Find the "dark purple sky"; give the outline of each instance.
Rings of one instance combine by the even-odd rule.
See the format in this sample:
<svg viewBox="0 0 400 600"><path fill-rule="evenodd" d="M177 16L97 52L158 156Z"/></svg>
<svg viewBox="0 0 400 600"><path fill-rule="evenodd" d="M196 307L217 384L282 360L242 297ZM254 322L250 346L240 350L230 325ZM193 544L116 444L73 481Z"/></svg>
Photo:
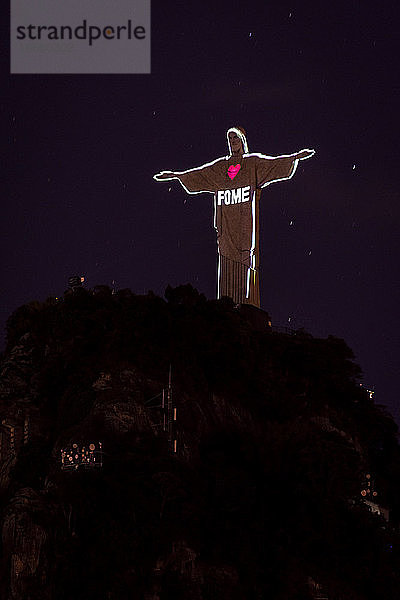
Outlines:
<svg viewBox="0 0 400 600"><path fill-rule="evenodd" d="M341 9L337 3L305 2L184 2L152 3L152 75L9 75L8 16L3 8L1 55L2 81L1 110L9 132L2 139L6 186L2 186L1 252L1 328L14 308L31 300L62 294L70 274L85 274L87 286L116 283L117 288L129 287L138 294L151 289L162 296L166 286L190 282L211 299L216 293L216 244L212 221L212 197L208 194L187 196L178 182L156 183L151 176L161 169L184 170L227 154L225 131L230 125L243 125L247 131L250 151L274 155L292 153L305 147L316 148L316 156L301 163L293 180L271 185L263 192L261 210L261 283L262 307L270 312L275 324L304 327L315 336L342 336L354 351L368 387L376 387L375 401L386 405L400 423L398 396L399 330L399 246L398 140L399 134L398 3L347 2Z"/></svg>

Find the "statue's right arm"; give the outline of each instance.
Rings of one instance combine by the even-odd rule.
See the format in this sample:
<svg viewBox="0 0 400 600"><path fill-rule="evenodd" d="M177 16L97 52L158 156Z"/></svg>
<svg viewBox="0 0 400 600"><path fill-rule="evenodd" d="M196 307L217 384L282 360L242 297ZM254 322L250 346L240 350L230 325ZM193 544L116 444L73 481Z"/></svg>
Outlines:
<svg viewBox="0 0 400 600"><path fill-rule="evenodd" d="M200 166L183 171L174 172L170 171L163 171L153 176L156 181L163 181L177 179L181 184L187 193L197 193L208 192L213 193L217 188L218 182L221 178L221 170L226 163L225 157Z"/></svg>

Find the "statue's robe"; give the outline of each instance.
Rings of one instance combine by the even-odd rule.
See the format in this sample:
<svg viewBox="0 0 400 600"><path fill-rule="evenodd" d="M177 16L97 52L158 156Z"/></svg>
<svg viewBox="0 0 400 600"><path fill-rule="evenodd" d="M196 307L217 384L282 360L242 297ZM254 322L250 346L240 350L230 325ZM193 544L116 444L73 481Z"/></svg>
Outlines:
<svg viewBox="0 0 400 600"><path fill-rule="evenodd" d="M177 178L188 193L210 192L214 194L214 226L217 233L218 255L218 290L217 297L229 296L237 303L246 303L260 307L259 276L259 203L262 188L274 182L290 178L295 172L298 162L296 154L276 157L272 157L256 153L245 153L221 158L196 168L181 172L174 172L173 178ZM231 173L232 179L228 172L229 166L235 168Z"/></svg>

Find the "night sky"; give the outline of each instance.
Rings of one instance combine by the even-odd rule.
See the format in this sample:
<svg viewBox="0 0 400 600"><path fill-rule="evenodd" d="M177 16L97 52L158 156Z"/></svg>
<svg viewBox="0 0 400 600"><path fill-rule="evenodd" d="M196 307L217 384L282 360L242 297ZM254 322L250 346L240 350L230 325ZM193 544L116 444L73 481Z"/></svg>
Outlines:
<svg viewBox="0 0 400 600"><path fill-rule="evenodd" d="M216 295L216 241L212 223L212 195L187 195L177 180L159 184L151 178L157 171L189 169L227 154L226 129L237 124L246 129L250 152L278 155L315 147L316 156L300 163L292 180L272 184L263 191L261 202L261 306L271 314L273 324L305 329L316 336L336 335L347 340L364 372L364 385L375 390L375 402L386 405L400 424L400 407L397 397L399 349L399 248L398 140L399 136L398 4L357 2L342 3L294 2L152 2L152 75L9 75L9 13L2 7L1 66L2 72L1 111L6 127L2 140L1 298L0 317L4 349L4 326L9 313L25 302L63 295L70 274L85 275L87 288L100 284L130 289L139 294L152 290L162 296L166 286L190 283L211 299Z"/></svg>

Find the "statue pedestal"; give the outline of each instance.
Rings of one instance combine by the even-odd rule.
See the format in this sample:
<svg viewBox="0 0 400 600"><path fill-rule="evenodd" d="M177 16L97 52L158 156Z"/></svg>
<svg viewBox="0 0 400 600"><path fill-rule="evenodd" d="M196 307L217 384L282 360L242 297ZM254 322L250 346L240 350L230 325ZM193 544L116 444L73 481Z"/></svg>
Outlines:
<svg viewBox="0 0 400 600"><path fill-rule="evenodd" d="M238 309L239 313L249 322L254 329L260 330L271 331L271 318L268 312L249 304L239 304Z"/></svg>

